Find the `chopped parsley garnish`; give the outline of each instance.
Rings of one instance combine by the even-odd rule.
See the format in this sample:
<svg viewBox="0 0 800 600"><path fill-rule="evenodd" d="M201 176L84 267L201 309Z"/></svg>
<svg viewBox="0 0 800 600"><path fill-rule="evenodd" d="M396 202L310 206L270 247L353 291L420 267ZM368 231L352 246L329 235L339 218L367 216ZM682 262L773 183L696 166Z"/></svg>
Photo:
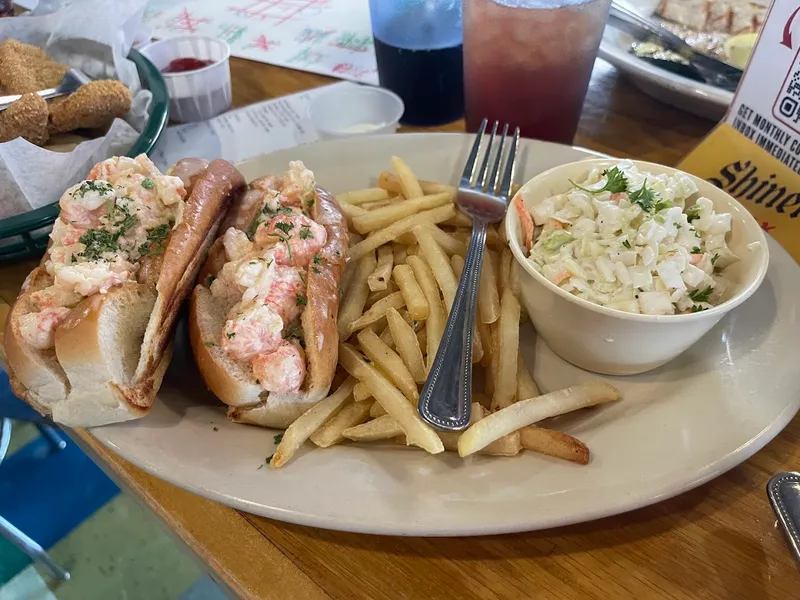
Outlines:
<svg viewBox="0 0 800 600"><path fill-rule="evenodd" d="M655 212L659 212L666 209L670 208L673 206L673 202L669 200L660 200L656 202L655 207Z"/></svg>
<svg viewBox="0 0 800 600"><path fill-rule="evenodd" d="M632 246L628 240L623 240L622 243L623 246L628 249L631 249Z"/></svg>
<svg viewBox="0 0 800 600"><path fill-rule="evenodd" d="M689 293L689 297L692 301L697 302L707 302L710 296L714 289L710 286L702 290L695 290Z"/></svg>
<svg viewBox="0 0 800 600"><path fill-rule="evenodd" d="M319 274L321 272L319 268L315 266L312 266L312 270L315 274Z"/></svg>
<svg viewBox="0 0 800 600"><path fill-rule="evenodd" d="M648 211L652 210L657 195L655 191L647 187L645 179L640 189L630 193L629 197L631 201L639 205L644 211Z"/></svg>
<svg viewBox="0 0 800 600"><path fill-rule="evenodd" d="M691 308L691 313L695 313L707 310L707 307L703 307L698 305L693 305Z"/></svg>
<svg viewBox="0 0 800 600"><path fill-rule="evenodd" d="M288 256L291 262L293 259L293 255L290 243L289 242L289 238L281 233L275 231L269 234L270 235L276 237L280 240L286 244Z"/></svg>
<svg viewBox="0 0 800 600"><path fill-rule="evenodd" d="M152 179L148 178L146 178L141 182L142 187L148 190L151 190L155 188L155 183Z"/></svg>
<svg viewBox="0 0 800 600"><path fill-rule="evenodd" d="M258 385L260 385L260 379L256 378L255 380L255 384Z"/></svg>
<svg viewBox="0 0 800 600"><path fill-rule="evenodd" d="M313 197L306 201L306 206L307 210L309 210L314 206L315 200Z"/></svg>
<svg viewBox="0 0 800 600"><path fill-rule="evenodd" d="M168 224L162 224L149 231L147 235L147 241L140 245L138 249L141 256L154 256L162 253L165 248L165 242L169 232L170 228Z"/></svg>
<svg viewBox="0 0 800 600"><path fill-rule="evenodd" d="M690 223L695 220L700 218L700 213L699 215L700 208L696 205L686 209L685 213L687 217L687 221Z"/></svg>
<svg viewBox="0 0 800 600"><path fill-rule="evenodd" d="M79 242L85 245L85 250L78 255L89 260L100 260L103 254L109 252L115 252L119 250L119 246L117 242L119 235L118 233L112 233L105 229L88 229L86 233L79 238Z"/></svg>
<svg viewBox="0 0 800 600"><path fill-rule="evenodd" d="M275 223L275 229L280 229L286 236L290 235L290 232L294 225L293 223L279 221Z"/></svg>
<svg viewBox="0 0 800 600"><path fill-rule="evenodd" d="M236 333L234 333L236 332L226 333L227 339L231 339L235 337Z"/></svg>
<svg viewBox="0 0 800 600"><path fill-rule="evenodd" d="M307 299L303 294L297 293L296 296L296 306L303 306L307 305Z"/></svg>
<svg viewBox="0 0 800 600"><path fill-rule="evenodd" d="M700 247L695 246L695 247L692 248L691 253L692 254L701 254L703 253Z"/></svg>
<svg viewBox="0 0 800 600"><path fill-rule="evenodd" d="M323 263L323 259L318 255L320 254L316 254L313 259L314 264L321 264Z"/></svg>
<svg viewBox="0 0 800 600"><path fill-rule="evenodd" d="M266 458L266 464L270 464L271 461L274 455L271 455Z"/></svg>
<svg viewBox="0 0 800 600"><path fill-rule="evenodd" d="M312 235L311 229L309 225L303 225L300 230L299 235L300 239L304 239L305 240L313 238L313 233Z"/></svg>
<svg viewBox="0 0 800 600"><path fill-rule="evenodd" d="M76 263L78 260L77 256L74 254L72 254L71 257L71 261L72 263Z"/></svg>
<svg viewBox="0 0 800 600"><path fill-rule="evenodd" d="M292 214L293 211L289 207L279 206L275 209L272 209L270 206L266 205L261 209L261 214L268 216L275 216L279 214Z"/></svg>
<svg viewBox="0 0 800 600"><path fill-rule="evenodd" d="M594 190L588 189L576 184L570 180L570 183L574 186L584 191L594 195L604 192L617 193L626 192L628 189L628 182L623 171L616 167L611 168L613 169L606 169L601 174L607 178L606 184L602 188Z"/></svg>
<svg viewBox="0 0 800 600"><path fill-rule="evenodd" d="M214 275L209 275L206 279L206 287L210 287L213 282L215 281L217 277Z"/></svg>
<svg viewBox="0 0 800 600"><path fill-rule="evenodd" d="M114 187L110 183L96 180L88 180L90 181L85 181L72 193L73 197L78 196L84 197L86 193L91 191L101 194L106 194L114 191Z"/></svg>
<svg viewBox="0 0 800 600"><path fill-rule="evenodd" d="M216 345L214 342L210 341L207 341L203 344L207 347L212 347Z"/></svg>
<svg viewBox="0 0 800 600"><path fill-rule="evenodd" d="M273 438L273 443L276 445L280 444L283 438L284 433L282 433L275 435Z"/></svg>
<svg viewBox="0 0 800 600"><path fill-rule="evenodd" d="M719 254L714 254L714 255L710 260L710 261L713 266L719 257Z"/></svg>
<svg viewBox="0 0 800 600"><path fill-rule="evenodd" d="M296 321L288 326L285 332L284 339L295 339L302 342L302 330L300 326Z"/></svg>

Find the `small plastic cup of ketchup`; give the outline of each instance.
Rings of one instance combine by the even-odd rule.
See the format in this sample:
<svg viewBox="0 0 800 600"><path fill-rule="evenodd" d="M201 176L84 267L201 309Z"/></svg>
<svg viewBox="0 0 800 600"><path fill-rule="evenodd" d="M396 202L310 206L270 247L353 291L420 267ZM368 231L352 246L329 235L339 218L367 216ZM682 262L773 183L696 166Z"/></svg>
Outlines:
<svg viewBox="0 0 800 600"><path fill-rule="evenodd" d="M229 62L230 48L227 43L220 39L197 36L188 36L165 39L151 43L139 50L162 72L170 98L170 119L179 122L194 122L208 119L228 110L231 105L231 83Z"/></svg>

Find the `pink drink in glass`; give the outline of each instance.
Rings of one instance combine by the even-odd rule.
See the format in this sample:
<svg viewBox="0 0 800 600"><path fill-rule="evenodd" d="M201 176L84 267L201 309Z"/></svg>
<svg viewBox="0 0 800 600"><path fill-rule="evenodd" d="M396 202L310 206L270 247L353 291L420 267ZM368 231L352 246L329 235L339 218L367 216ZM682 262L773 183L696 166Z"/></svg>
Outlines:
<svg viewBox="0 0 800 600"><path fill-rule="evenodd" d="M467 129L474 132L484 117L520 127L522 136L570 144L574 137L594 62L608 13L610 0L464 0L464 80Z"/></svg>

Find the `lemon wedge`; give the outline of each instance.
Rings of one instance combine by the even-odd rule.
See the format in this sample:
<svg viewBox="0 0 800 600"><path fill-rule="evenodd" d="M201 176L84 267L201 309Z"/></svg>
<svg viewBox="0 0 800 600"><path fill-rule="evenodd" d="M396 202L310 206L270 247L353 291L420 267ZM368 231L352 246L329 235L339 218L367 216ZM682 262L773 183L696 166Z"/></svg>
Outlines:
<svg viewBox="0 0 800 600"><path fill-rule="evenodd" d="M758 36L758 33L747 33L736 35L729 38L724 42L723 50L727 61L734 66L744 69L746 66L752 52Z"/></svg>

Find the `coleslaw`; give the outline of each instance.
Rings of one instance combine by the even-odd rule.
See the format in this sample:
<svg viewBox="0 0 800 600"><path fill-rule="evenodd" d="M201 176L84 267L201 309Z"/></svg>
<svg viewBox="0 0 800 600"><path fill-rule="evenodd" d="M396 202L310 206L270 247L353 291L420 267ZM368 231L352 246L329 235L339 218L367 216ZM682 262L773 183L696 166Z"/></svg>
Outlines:
<svg viewBox="0 0 800 600"><path fill-rule="evenodd" d="M622 311L652 315L700 312L721 303L729 284L721 272L738 258L727 248L726 237L731 230L732 214L716 213L710 200L698 195L698 189L692 178L686 174L658 175L641 171L630 161L621 161L614 166L593 168L584 182L573 182L570 191L544 199L527 211L519 197L515 202L524 226L530 264L548 280L565 291L597 304Z"/></svg>

